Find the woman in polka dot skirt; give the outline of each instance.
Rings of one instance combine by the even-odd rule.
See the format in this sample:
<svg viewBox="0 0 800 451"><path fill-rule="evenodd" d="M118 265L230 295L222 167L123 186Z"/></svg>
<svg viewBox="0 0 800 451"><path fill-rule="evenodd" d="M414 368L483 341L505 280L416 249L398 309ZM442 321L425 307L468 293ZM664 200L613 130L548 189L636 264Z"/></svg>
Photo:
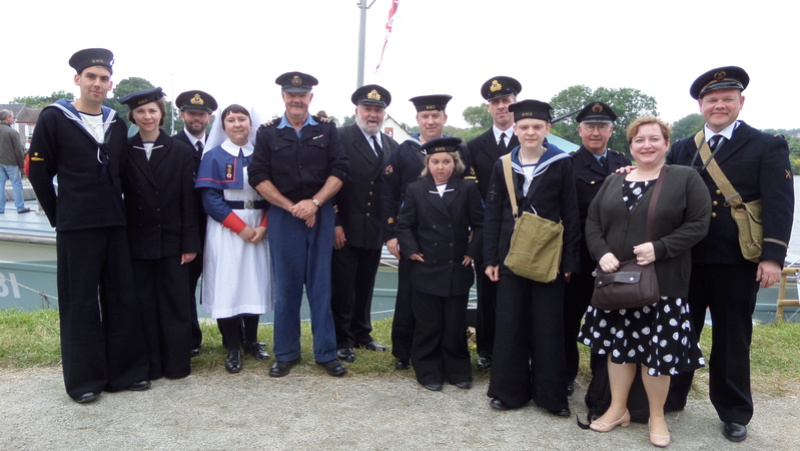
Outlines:
<svg viewBox="0 0 800 451"><path fill-rule="evenodd" d="M692 326L687 297L691 264L691 248L705 236L708 230L711 206L708 192L703 181L693 168L678 166L668 166L653 219L653 241L644 242L647 213L655 182L661 172L669 146L669 127L663 122L650 116L634 121L627 131L627 137L637 169L627 174L614 174L608 177L589 209L585 232L589 250L604 272L617 271L620 262L636 258L639 265L655 264L661 299L657 304L637 309L600 310L589 307L578 341L591 347L593 353L608 356L608 370L612 397L609 409L589 426L597 432L607 432L618 426L627 427L631 420L626 407L628 392L634 379L636 368L640 365L650 407L650 441L654 446L664 447L671 443L663 408L669 388L670 376L704 366L704 361Z"/></svg>

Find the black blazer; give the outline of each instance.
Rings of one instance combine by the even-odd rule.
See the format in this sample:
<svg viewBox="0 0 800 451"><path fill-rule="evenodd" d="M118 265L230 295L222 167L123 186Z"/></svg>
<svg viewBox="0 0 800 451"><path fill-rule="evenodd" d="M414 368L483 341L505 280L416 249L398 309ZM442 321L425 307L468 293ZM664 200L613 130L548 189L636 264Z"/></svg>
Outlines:
<svg viewBox="0 0 800 451"><path fill-rule="evenodd" d="M373 151L371 146L358 126L355 124L339 128L339 138L349 159L351 168L350 178L336 195L334 201L337 208L336 225L344 228L348 246L370 249L381 249L383 242L381 218L381 200L382 174L388 164L391 153L399 144L390 137L381 133L382 155L379 159Z"/></svg>
<svg viewBox="0 0 800 451"><path fill-rule="evenodd" d="M723 143L715 158L728 179L746 202L761 198L764 239L761 260L772 260L783 266L793 223L794 203L793 179L789 158L788 144L785 140L759 131L740 121L730 141ZM747 262L741 254L738 239L738 230L723 196L706 169L701 175L712 198L712 217L708 235L693 250L693 264L742 264ZM691 165L697 150L693 136L675 143L667 157L667 164ZM702 165L699 155L693 165L699 169Z"/></svg>
<svg viewBox="0 0 800 451"><path fill-rule="evenodd" d="M397 236L404 258L417 253L422 253L425 262L411 261L411 277L413 288L421 292L444 297L467 293L475 280L472 265L464 267L462 263L464 256L476 257L482 245L483 204L475 182L454 177L448 182L444 197L440 196L431 177L426 177L408 185L398 219Z"/></svg>
<svg viewBox="0 0 800 451"><path fill-rule="evenodd" d="M500 148L495 140L493 128L491 128L484 133L469 142L467 146L471 154L475 168L476 176L478 187L483 198L487 198L492 172L496 161L512 149L519 145L519 141L512 128L506 132L510 132L510 139L506 148Z"/></svg>
<svg viewBox="0 0 800 451"><path fill-rule="evenodd" d="M200 235L200 239L201 253L204 246L207 222L207 216L202 205L202 190L195 190L196 207L198 214L197 222ZM198 152L188 137L184 129L171 136L175 140L182 142L188 145L191 150L193 168L195 179L199 168L202 157L202 152ZM204 145L208 138L208 134L205 134L204 139Z"/></svg>
<svg viewBox="0 0 800 451"><path fill-rule="evenodd" d="M127 222L127 232L131 250L131 257L139 259L153 259L178 256L184 253L200 252L200 242L197 217L191 147L171 138L162 131L156 141L149 161L142 150L133 146L143 147L141 137L138 133L129 139L129 144L123 164L122 180Z"/></svg>
<svg viewBox="0 0 800 451"><path fill-rule="evenodd" d="M599 191L608 174L613 174L617 169L632 164L626 155L620 152L609 150L607 154L608 169L602 167L592 153L583 146L571 153L573 158L580 223L581 231L584 231L589 206ZM591 258L585 240L581 238L581 273L591 273L596 267L596 262Z"/></svg>

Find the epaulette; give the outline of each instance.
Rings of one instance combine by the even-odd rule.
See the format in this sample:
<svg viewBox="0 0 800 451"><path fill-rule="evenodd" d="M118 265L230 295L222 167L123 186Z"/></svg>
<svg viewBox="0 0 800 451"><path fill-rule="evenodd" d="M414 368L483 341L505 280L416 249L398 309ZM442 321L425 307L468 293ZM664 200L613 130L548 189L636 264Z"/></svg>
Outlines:
<svg viewBox="0 0 800 451"><path fill-rule="evenodd" d="M624 152L620 151L614 150L609 149L609 151L616 154L621 156L625 156Z"/></svg>
<svg viewBox="0 0 800 451"><path fill-rule="evenodd" d="M577 155L578 151L578 149L576 149L576 150L570 153L569 154L574 157L575 156Z"/></svg>
<svg viewBox="0 0 800 451"><path fill-rule="evenodd" d="M274 117L268 121L262 124L261 124L259 128L264 127L264 128L278 125L279 124L281 119L279 116Z"/></svg>

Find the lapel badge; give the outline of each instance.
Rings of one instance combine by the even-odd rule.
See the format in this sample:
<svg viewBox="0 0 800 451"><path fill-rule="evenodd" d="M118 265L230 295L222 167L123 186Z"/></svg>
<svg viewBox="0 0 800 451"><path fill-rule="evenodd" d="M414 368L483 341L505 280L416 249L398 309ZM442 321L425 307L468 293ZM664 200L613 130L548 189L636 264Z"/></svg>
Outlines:
<svg viewBox="0 0 800 451"><path fill-rule="evenodd" d="M226 172L225 176L227 180L232 180L233 178L233 164L227 164L226 167Z"/></svg>
<svg viewBox="0 0 800 451"><path fill-rule="evenodd" d="M395 218L392 217L388 218L387 222L388 224L392 224L394 223L394 219Z"/></svg>
<svg viewBox="0 0 800 451"><path fill-rule="evenodd" d="M393 173L393 169L392 165L388 165L385 170L385 174L388 175Z"/></svg>

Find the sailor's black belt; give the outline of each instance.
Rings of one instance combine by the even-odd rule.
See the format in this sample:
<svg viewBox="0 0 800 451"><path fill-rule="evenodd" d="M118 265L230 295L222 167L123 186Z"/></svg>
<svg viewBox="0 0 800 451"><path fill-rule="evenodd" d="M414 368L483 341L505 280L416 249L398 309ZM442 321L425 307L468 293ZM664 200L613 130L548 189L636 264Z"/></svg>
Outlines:
<svg viewBox="0 0 800 451"><path fill-rule="evenodd" d="M249 209L265 209L268 207L268 203L266 200L244 201L235 201L225 200L226 204L230 207L235 210Z"/></svg>

